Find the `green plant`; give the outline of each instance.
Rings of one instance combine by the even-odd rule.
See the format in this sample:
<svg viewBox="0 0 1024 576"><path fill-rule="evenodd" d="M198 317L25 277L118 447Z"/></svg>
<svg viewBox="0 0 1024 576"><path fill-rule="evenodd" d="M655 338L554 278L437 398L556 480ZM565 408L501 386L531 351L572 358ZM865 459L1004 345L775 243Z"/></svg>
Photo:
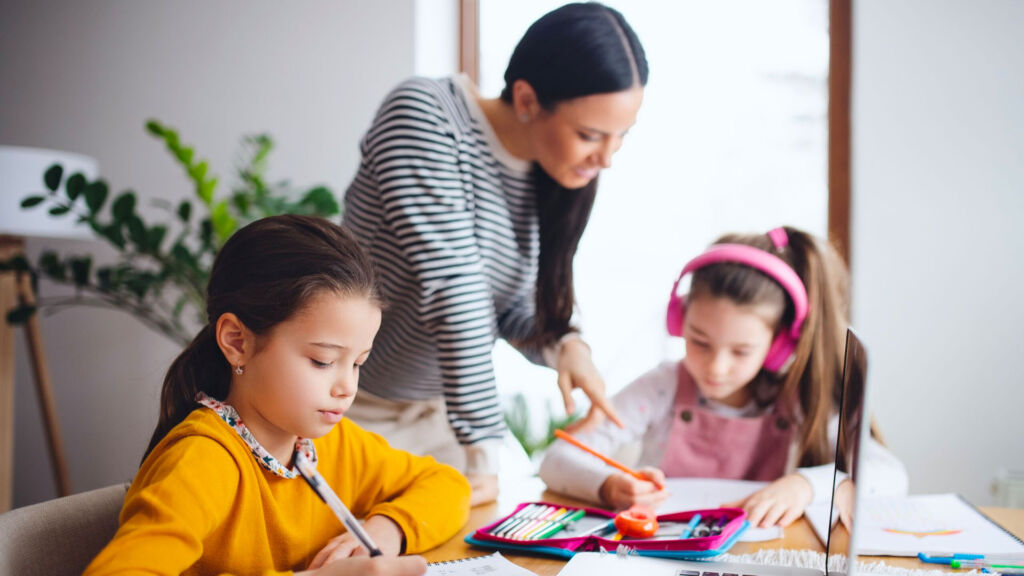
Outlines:
<svg viewBox="0 0 1024 576"><path fill-rule="evenodd" d="M505 409L504 416L505 422L511 432L530 457L548 447L555 440L554 431L563 428L580 418L575 414L560 417L554 416L550 404L546 405L547 420L546 425L546 434L537 439L534 433L528 404L525 394L517 393L512 397L510 406Z"/></svg>
<svg viewBox="0 0 1024 576"><path fill-rule="evenodd" d="M267 158L274 145L269 135L246 136L242 139L243 161L236 169L238 181L227 195L217 195L218 178L209 174L208 162L197 158L193 148L182 144L177 131L156 121L148 121L145 130L164 143L193 185L195 198L177 203L155 202L156 207L169 214L169 222L148 223L137 210L137 195L128 189L109 201L109 185L101 179L89 181L80 172L65 177L63 166L53 165L42 175L46 192L26 196L21 203L23 209L48 207L51 217L75 217L119 253L114 264L93 267L92 255L62 255L54 251L43 252L34 265L21 255L0 264L0 269L32 274L34 284L41 277L75 287L75 296L40 300L39 307L95 306L125 310L151 328L184 345L191 341L194 330L187 318L205 324L205 289L215 254L236 229L259 218L284 213L295 213L332 217L341 212L333 193L323 185L297 192L285 181L270 184L266 178ZM35 312L35 307L21 306L9 312L6 319L12 323L22 322Z"/></svg>

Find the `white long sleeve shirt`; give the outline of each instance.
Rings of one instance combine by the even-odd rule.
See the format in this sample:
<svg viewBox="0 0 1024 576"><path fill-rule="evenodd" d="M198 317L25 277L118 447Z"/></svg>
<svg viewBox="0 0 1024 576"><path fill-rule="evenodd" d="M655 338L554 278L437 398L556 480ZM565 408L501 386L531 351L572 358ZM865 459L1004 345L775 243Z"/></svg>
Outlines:
<svg viewBox="0 0 1024 576"><path fill-rule="evenodd" d="M625 426L622 430L607 420L595 430L576 436L583 442L603 453L615 457L639 448L639 458L626 458L638 466L659 467L672 425L674 400L677 386L677 361L666 361L639 377L613 397L613 403ZM540 476L550 489L572 496L600 503L599 489L606 478L617 471L596 458L562 441L556 441L547 451L540 468ZM908 481L905 466L888 450L872 437L860 454L864 471L866 495L898 495L907 493ZM830 463L818 466L797 468L797 439L793 440L785 473L797 472L804 476L812 486L815 502L831 498L834 465ZM760 408L753 403L739 409L707 399L706 408L728 417L757 417L772 407ZM829 442L835 447L839 414L833 414L829 424Z"/></svg>

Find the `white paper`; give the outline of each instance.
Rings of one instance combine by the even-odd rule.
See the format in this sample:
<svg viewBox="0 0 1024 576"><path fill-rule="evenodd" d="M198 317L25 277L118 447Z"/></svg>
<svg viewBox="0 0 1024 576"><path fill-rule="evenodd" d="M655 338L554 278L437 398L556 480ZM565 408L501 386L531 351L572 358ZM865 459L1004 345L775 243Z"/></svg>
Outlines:
<svg viewBox="0 0 1024 576"><path fill-rule="evenodd" d="M961 553L986 554L1024 554L1024 545L955 494L937 494L864 499L854 523L858 552L867 555L913 556L921 552L947 554Z"/></svg>
<svg viewBox="0 0 1024 576"><path fill-rule="evenodd" d="M864 555L893 556L915 556L920 553L951 555L957 553L988 554L1007 553L1024 554L1024 546L970 506L955 494L938 494L897 497L865 498L858 508L858 516L854 520L858 553ZM819 538L825 541L829 511L826 505L809 507L805 514Z"/></svg>
<svg viewBox="0 0 1024 576"><path fill-rule="evenodd" d="M493 576L538 576L533 572L521 567L509 561L499 553L497 552L490 555L429 564L426 574L430 576L478 576L482 575Z"/></svg>
<svg viewBox="0 0 1024 576"><path fill-rule="evenodd" d="M767 482L721 479L691 478L670 478L666 480L666 485L671 495L667 501L658 507L658 514L706 508L716 508L725 503L741 499L768 485ZM761 528L749 527L739 540L745 542L758 542L783 538L783 528L776 526L769 528Z"/></svg>

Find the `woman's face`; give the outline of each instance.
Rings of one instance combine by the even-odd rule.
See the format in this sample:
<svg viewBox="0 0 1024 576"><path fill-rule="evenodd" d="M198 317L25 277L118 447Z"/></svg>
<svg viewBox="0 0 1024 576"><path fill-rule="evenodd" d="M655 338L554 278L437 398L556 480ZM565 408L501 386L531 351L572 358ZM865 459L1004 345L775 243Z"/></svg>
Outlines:
<svg viewBox="0 0 1024 576"><path fill-rule="evenodd" d="M534 158L549 176L565 188L574 189L583 187L596 177L601 170L610 167L612 155L621 147L625 135L635 122L643 97L643 87L637 86L624 91L586 96L560 102L551 111L538 108L533 116L529 132L530 144Z"/></svg>

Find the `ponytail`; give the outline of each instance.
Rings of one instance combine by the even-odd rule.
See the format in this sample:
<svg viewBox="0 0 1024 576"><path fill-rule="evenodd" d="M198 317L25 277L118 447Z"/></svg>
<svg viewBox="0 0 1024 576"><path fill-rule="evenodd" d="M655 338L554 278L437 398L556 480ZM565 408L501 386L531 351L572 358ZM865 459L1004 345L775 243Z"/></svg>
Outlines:
<svg viewBox="0 0 1024 576"><path fill-rule="evenodd" d="M143 461L170 430L180 423L194 410L199 407L196 397L200 391L212 397L223 400L227 395L231 378L230 367L216 343L215 319L201 330L189 345L172 363L165 376L161 392L161 407L157 425L143 457Z"/></svg>
<svg viewBox="0 0 1024 576"><path fill-rule="evenodd" d="M804 282L808 298L808 311L795 352L793 362L785 377L780 399L784 401L795 401L800 407L803 417L797 455L800 466L817 465L832 461L831 444L828 438L828 424L833 406L838 406L844 356L845 333L849 323L848 272L836 250L828 244L798 229L785 227L790 242L787 255L790 264Z"/></svg>

